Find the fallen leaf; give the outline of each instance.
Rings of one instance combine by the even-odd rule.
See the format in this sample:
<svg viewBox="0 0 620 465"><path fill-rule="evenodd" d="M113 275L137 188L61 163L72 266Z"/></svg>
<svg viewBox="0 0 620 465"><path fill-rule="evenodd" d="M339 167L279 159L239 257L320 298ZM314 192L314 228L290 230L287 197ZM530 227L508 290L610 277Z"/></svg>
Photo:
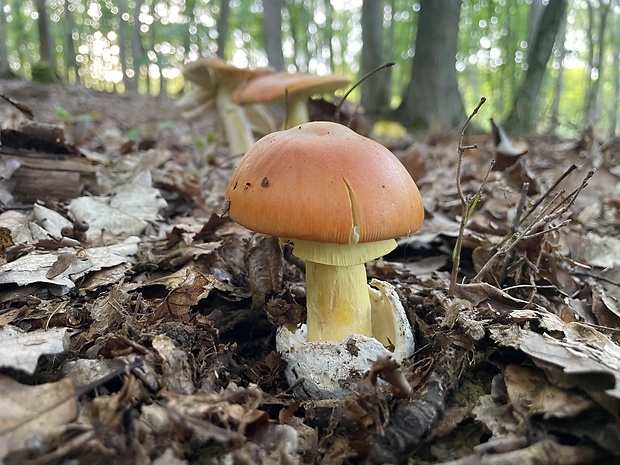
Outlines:
<svg viewBox="0 0 620 465"><path fill-rule="evenodd" d="M99 247L77 250L73 248L62 248L57 251L34 251L0 267L0 283L6 284L13 283L22 286L37 282L49 283L64 287L66 291L75 287L75 282L89 273L128 262L131 256L137 254L139 238L135 237L129 237L122 243L105 247Z"/></svg>
<svg viewBox="0 0 620 465"><path fill-rule="evenodd" d="M552 385L548 382L543 372L511 364L506 367L504 377L508 394L516 410L528 412L531 416L542 414L545 419L554 418L565 418L574 417L589 408L593 408L593 402L583 396L566 391Z"/></svg>
<svg viewBox="0 0 620 465"><path fill-rule="evenodd" d="M105 239L107 244L112 240L124 239L129 236L141 234L149 223L159 219L159 210L165 207L167 203L161 196L159 190L150 186L150 175L146 172L134 179L132 183L118 187L113 196L96 196L80 197L70 201L69 210L76 220L89 224L89 228L85 233L86 240L93 242Z"/></svg>
<svg viewBox="0 0 620 465"><path fill-rule="evenodd" d="M47 330L41 330L25 332L15 327L10 326L6 326L0 329L0 367L17 369L32 375L35 372L39 358L43 355L55 355L63 353L67 351L69 347L69 332L68 328L54 328Z"/></svg>
<svg viewBox="0 0 620 465"><path fill-rule="evenodd" d="M186 268L185 280L179 286L171 291L160 305L148 319L150 323L157 322L167 321L172 319L176 321L184 319L191 311L191 307L197 304L201 295L208 293L207 286L210 283L208 278L191 267Z"/></svg>
<svg viewBox="0 0 620 465"><path fill-rule="evenodd" d="M75 385L71 380L65 379L58 382L33 386L23 385L9 377L0 375L0 410L3 414L0 418L0 460L4 459L8 454L27 448L29 441L40 435L49 436L55 432L60 427L75 420L78 414L78 406Z"/></svg>

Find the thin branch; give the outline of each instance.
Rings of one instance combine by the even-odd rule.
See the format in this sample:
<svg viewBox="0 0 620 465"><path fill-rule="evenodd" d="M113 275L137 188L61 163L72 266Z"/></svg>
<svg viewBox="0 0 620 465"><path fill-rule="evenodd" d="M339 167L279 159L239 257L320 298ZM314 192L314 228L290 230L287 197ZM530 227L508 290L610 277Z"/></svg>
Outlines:
<svg viewBox="0 0 620 465"><path fill-rule="evenodd" d="M553 185L549 187L545 193L541 195L539 199L532 205L528 211L523 217L518 224L522 224L532 213L553 190L570 174L578 167L574 163L553 183Z"/></svg>
<svg viewBox="0 0 620 465"><path fill-rule="evenodd" d="M365 80L377 72L381 70L395 65L395 62L388 62L381 65L368 73L355 83L345 94L337 106L335 112L335 120L338 121L340 120L340 114L341 108L344 102L353 90L361 84Z"/></svg>
<svg viewBox="0 0 620 465"><path fill-rule="evenodd" d="M588 182L595 172L595 169L589 171L579 187L572 192L558 204L554 203L564 194L563 190L557 193L543 208L536 216L535 219L522 230L507 237L500 245L493 256L489 259L472 280L472 282L479 282L499 258L513 250L520 241L524 239L538 234L537 230L542 227L549 224L564 214L571 208L579 194L588 184ZM539 232L543 234L554 230L558 227L552 227ZM550 191L545 193L546 197Z"/></svg>
<svg viewBox="0 0 620 465"><path fill-rule="evenodd" d="M448 294L453 297L455 291L457 278L460 265L460 257L464 233L465 228L475 206L481 195L481 191L491 171L494 162L491 163L477 191L473 197L467 197L463 194L461 183L462 159L466 150L477 148L477 145L463 145L465 131L471 121L485 102L486 98L482 97L478 104L468 117L461 130L457 151L458 155L456 179L456 188L462 207L462 212L459 227L459 232L452 256L453 264L450 279Z"/></svg>

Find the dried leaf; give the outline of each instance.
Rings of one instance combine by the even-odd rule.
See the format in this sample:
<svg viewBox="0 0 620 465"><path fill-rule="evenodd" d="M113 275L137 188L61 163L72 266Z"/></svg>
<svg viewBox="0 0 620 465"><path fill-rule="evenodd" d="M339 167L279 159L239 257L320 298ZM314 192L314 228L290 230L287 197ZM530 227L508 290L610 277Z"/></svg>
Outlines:
<svg viewBox="0 0 620 465"><path fill-rule="evenodd" d="M530 415L543 415L544 419L555 418L565 418L574 417L589 408L593 408L593 402L583 396L578 395L551 385L547 380L542 372L512 364L506 367L504 377L509 397L517 410L526 412Z"/></svg>
<svg viewBox="0 0 620 465"><path fill-rule="evenodd" d="M171 291L160 305L148 319L149 323L168 321L172 320L179 321L185 321L192 307L198 303L200 296L208 292L210 282L208 278L191 267L186 269L185 279L180 285Z"/></svg>
<svg viewBox="0 0 620 465"><path fill-rule="evenodd" d="M9 453L27 448L29 440L41 435L48 437L64 425L75 420L78 414L78 407L76 390L73 382L67 379L57 382L33 386L23 385L9 377L0 375L0 410L2 414L0 421L0 460L4 459Z"/></svg>
<svg viewBox="0 0 620 465"><path fill-rule="evenodd" d="M282 251L278 237L256 234L249 240L245 256L245 261L248 271L248 276L252 298L252 306L257 309L264 304L267 296L271 293L278 293L282 290L283 280L283 258Z"/></svg>
<svg viewBox="0 0 620 465"><path fill-rule="evenodd" d="M0 367L17 369L30 374L34 374L40 356L45 355L54 355L61 354L67 351L69 347L69 330L66 328L53 328L47 331L43 330L25 332L15 327L10 326L6 326L0 329Z"/></svg>

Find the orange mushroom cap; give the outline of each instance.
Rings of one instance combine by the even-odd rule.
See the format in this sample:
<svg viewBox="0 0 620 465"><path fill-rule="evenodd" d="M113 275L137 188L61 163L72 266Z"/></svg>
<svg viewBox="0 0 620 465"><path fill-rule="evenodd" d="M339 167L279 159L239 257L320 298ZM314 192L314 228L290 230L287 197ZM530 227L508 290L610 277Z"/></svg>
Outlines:
<svg viewBox="0 0 620 465"><path fill-rule="evenodd" d="M340 244L350 244L354 226L359 242L374 242L409 235L420 228L424 214L422 198L414 181L394 154L378 143L362 136L340 124L328 122L311 122L265 136L252 146L234 172L226 192L229 216L238 223L254 231L285 238Z"/></svg>
<svg viewBox="0 0 620 465"><path fill-rule="evenodd" d="M287 92L290 98L307 98L315 94L331 93L348 85L350 81L348 77L336 75L317 75L298 73L279 72L258 77L238 88L233 94L233 101L240 104L276 102L284 102Z"/></svg>

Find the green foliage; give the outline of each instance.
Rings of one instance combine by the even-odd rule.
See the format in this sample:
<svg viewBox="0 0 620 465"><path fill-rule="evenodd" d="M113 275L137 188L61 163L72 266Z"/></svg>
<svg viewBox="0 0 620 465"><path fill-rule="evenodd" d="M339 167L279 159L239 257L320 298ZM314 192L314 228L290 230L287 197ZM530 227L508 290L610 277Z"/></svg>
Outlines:
<svg viewBox="0 0 620 465"><path fill-rule="evenodd" d="M227 59L243 66L265 66L267 62L263 47L262 0L121 0L98 2L87 0L46 0L50 29L55 47L56 74L73 83L78 77L86 85L103 90L124 90L134 86L131 76L136 75L135 83L141 92L156 93L161 89L172 94L178 93L182 86L180 72L185 61L214 53L216 49L216 27L223 1L230 1ZM500 120L508 114L517 88L525 73L529 45L531 0L462 0L459 47L456 63L460 88L466 107L474 105L482 95L488 97L490 113ZM361 14L359 2L320 0L285 0L282 15L283 49L287 68L319 73L332 72L358 78L361 50ZM565 42L567 51L560 105L560 130L566 132L570 125L580 121L573 116L582 110L590 78L588 70L588 2L570 1ZM416 0L383 0L385 37L384 61L396 61L396 66L391 71L392 106L396 107L410 78L419 5ZM33 0L7 0L5 9L7 20L7 47L12 69L22 77L55 80L47 65L39 64L36 8ZM598 75L602 95L599 124L608 125L615 100L613 98L615 73L611 65L620 35L618 8L611 8L605 37L595 39L606 43L603 66ZM551 113L560 62L551 58L540 103L540 124L544 127ZM119 32L121 22L125 27L125 57L120 57ZM592 3L597 10L608 4L610 0ZM67 30L66 15L70 15L74 30ZM121 73L121 61L126 64L127 76ZM75 48L65 39L71 33ZM66 56L75 54L74 65Z"/></svg>
<svg viewBox="0 0 620 465"><path fill-rule="evenodd" d="M55 108L55 112L58 117L62 119L65 123L72 124L78 122L96 121L100 116L95 112L83 113L75 115L65 108L61 106L57 105Z"/></svg>

